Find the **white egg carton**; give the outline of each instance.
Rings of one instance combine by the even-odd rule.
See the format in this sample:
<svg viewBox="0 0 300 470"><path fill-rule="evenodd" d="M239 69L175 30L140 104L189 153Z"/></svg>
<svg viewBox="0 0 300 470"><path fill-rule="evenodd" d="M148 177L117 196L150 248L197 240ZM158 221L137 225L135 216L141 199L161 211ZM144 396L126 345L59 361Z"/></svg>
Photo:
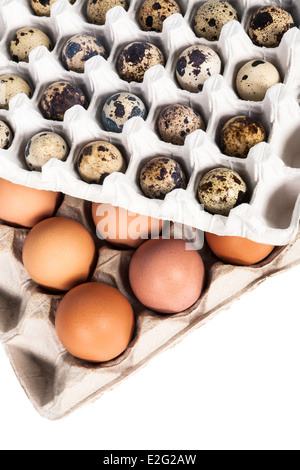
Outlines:
<svg viewBox="0 0 300 470"><path fill-rule="evenodd" d="M165 20L162 34L141 31L137 19L137 9L142 0L131 0L129 10L118 7L109 10L105 26L96 26L88 23L85 14L86 0L77 0L73 6L66 0L59 0L53 5L50 18L34 16L27 0L0 0L0 74L15 73L28 80L34 92L31 100L22 94L12 99L8 111L0 109L0 118L8 122L14 131L14 140L9 150L0 150L0 176L13 182L41 189L60 191L66 195L57 215L66 215L83 223L95 237L95 229L91 221L90 201L106 202L137 212L214 233L244 236L259 242L274 244L278 247L264 262L252 267L232 267L218 262L205 247L201 250L207 270L207 284L203 295L193 307L180 314L163 317L142 307L132 295L126 274L132 250L119 251L104 244L99 251L99 260L93 278L116 286L129 298L137 316L136 334L128 350L116 360L93 366L82 363L68 354L57 339L53 323L56 307L61 297L47 295L31 281L22 264L21 256L22 246L27 230L0 225L0 264L6 267L0 277L0 336L18 378L37 411L49 419L56 419L66 415L80 405L97 397L143 365L155 354L181 339L191 330L198 327L239 296L269 276L298 263L300 259L299 219L300 213L300 30L300 1L275 1L292 12L297 26L285 34L278 48L270 49L254 46L246 32L250 14L257 8L274 2L262 0L230 1L238 10L240 20L224 25L219 41L211 42L196 37L191 26L195 10L204 1L178 0L184 15L176 14ZM218 166L226 166L239 172L245 179L251 191L251 202L233 208L228 217L210 214L204 211L197 198L197 185L204 172ZM219 53L223 64L222 73L206 81L202 92L193 94L179 88L175 76L175 64L180 51L196 43L209 45ZM109 140L120 148L128 162L127 172L108 175L103 185L88 184L81 180L76 168L76 159L81 148L87 143L97 139ZM170 155L182 164L188 176L187 190L173 190L163 201L147 199L142 193L138 183L140 167L148 159L158 155ZM225 156L220 152L217 139L219 130L228 118L243 113L260 118L268 133L268 141L252 148L246 160ZM238 68L246 61L261 58L269 60L278 66L283 82L271 88L262 102L243 101L236 95L234 83ZM156 128L157 117L162 107L174 103L188 104L200 112L206 123L206 131L198 130L187 137L184 146L169 145L159 138ZM121 48L133 40L147 40L159 46L167 59L166 66L154 66L146 72L143 83L127 83L119 78L116 68L116 61ZM63 78L81 86L89 98L88 110L76 106L67 111L63 122L48 121L43 117L39 105L42 94L47 85ZM121 135L104 131L101 120L101 108L108 96L119 91L129 91L141 96L148 109L147 119L133 118L127 122ZM28 170L25 163L25 147L30 137L43 130L52 130L65 136L71 150L66 161L51 160L38 172ZM94 57L88 61L83 74L66 71L60 59L63 45L71 35L91 32L105 45L109 58ZM30 25L42 28L52 39L55 47L52 51L40 46L30 53L29 63L16 63L11 60L8 44L17 29Z"/></svg>

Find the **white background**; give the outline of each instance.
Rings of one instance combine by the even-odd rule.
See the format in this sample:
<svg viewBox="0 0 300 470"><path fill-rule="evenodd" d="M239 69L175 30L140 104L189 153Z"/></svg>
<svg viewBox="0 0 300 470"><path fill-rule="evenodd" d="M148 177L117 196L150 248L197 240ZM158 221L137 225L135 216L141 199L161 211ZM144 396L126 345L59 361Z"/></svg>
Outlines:
<svg viewBox="0 0 300 470"><path fill-rule="evenodd" d="M229 310L224 310L206 324L189 335L176 346L162 353L112 391L106 393L94 403L86 405L60 421L49 421L37 414L18 382L2 347L0 349L0 450L76 450L209 450L300 449L300 277L300 266L266 280L253 291L245 295L234 303Z"/></svg>

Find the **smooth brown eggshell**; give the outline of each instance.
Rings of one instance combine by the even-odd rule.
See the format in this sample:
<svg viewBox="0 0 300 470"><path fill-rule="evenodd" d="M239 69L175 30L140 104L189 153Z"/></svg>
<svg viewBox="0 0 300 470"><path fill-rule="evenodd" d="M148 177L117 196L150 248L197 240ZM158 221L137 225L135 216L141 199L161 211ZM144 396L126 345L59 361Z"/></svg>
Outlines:
<svg viewBox="0 0 300 470"><path fill-rule="evenodd" d="M27 236L24 243L23 250L23 263L31 279L41 286L47 289L57 291L67 291L79 284L87 281L90 275L96 259L96 248L92 237L85 227L79 223L71 219L64 217L52 217L41 222L33 227Z"/></svg>
<svg viewBox="0 0 300 470"><path fill-rule="evenodd" d="M9 224L15 226L30 228L42 220L53 216L60 202L62 195L58 192L49 191L36 189L27 187L13 183L4 179L0 179L0 219Z"/></svg>
<svg viewBox="0 0 300 470"><path fill-rule="evenodd" d="M125 351L133 337L135 325L135 319L133 310L130 303L122 293L115 288L102 283L93 282L83 284L74 288L65 295L59 305L55 317L55 328L59 339L68 352L79 359L94 362L103 362L111 360L115 358Z"/></svg>
<svg viewBox="0 0 300 470"><path fill-rule="evenodd" d="M162 229L163 221L155 218L134 213L123 208L112 206L111 204L97 203L92 203L92 217L98 233L100 237L110 243L118 246L121 248L136 248L153 236L158 236Z"/></svg>
<svg viewBox="0 0 300 470"><path fill-rule="evenodd" d="M204 265L201 257L197 251L193 249L187 249L187 245L185 241L180 239L166 239L160 238L148 240L137 249L132 258L129 269L129 278L131 287L135 295L143 305L157 312L164 314L173 314L186 310L196 302L199 298L203 289L205 274Z"/></svg>

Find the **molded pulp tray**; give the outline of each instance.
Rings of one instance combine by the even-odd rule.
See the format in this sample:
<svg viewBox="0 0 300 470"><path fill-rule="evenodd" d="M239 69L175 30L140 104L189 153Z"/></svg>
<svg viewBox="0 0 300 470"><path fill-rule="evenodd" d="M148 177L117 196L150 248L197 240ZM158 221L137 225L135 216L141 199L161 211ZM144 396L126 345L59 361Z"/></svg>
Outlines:
<svg viewBox="0 0 300 470"><path fill-rule="evenodd" d="M140 30L135 16L141 0L131 0L128 12L117 6L109 11L104 27L88 24L85 14L86 0L78 0L71 6L67 0L58 0L53 6L50 18L34 16L27 0L0 0L0 73L17 73L29 81L34 91L31 99L21 94L11 100L9 110L0 110L0 117L10 124L14 132L14 141L9 149L0 151L0 177L35 188L60 191L66 196L56 215L65 215L83 223L93 236L99 250L99 260L92 279L116 286L130 301L136 314L137 324L134 338L126 352L116 359L105 364L91 365L70 356L61 345L54 331L55 311L61 296L47 294L28 277L21 260L22 245L28 230L0 225L0 338L17 376L34 407L43 416L49 419L61 418L85 402L92 400L146 363L155 354L180 340L191 330L198 327L245 292L272 275L299 263L300 257L299 219L300 211L300 109L300 2L284 0L275 2L292 12L297 26L285 34L279 46L270 50L253 45L246 32L250 14L255 8L274 2L253 0L230 1L238 10L240 21L233 21L224 26L219 41L210 43L196 37L191 26L195 10L203 1L178 0L184 15L176 14L165 20L162 33L146 33ZM193 307L177 315L162 316L146 309L136 300L129 286L127 272L133 250L118 250L98 239L91 218L91 201L109 203L136 212L222 235L241 235L258 242L274 244L278 247L263 263L249 267L235 267L219 262L205 246L200 250L206 268L206 286L201 298ZM196 187L202 174L215 166L226 166L239 172L247 181L252 193L250 202L233 208L228 217L207 214L197 200ZM223 64L222 74L212 77L206 81L202 92L193 94L179 88L175 76L176 57L183 49L196 43L208 44L219 53ZM87 184L77 175L75 163L79 150L88 142L97 139L109 140L123 151L128 163L127 172L109 175L102 185ZM157 155L170 155L182 163L188 175L188 189L173 191L162 201L148 199L141 192L138 182L139 169L146 159ZM218 131L227 118L241 113L260 118L268 132L268 140L252 148L246 159L227 157L221 153L217 144ZM190 105L201 113L206 123L206 131L196 131L187 137L184 147L161 142L156 129L156 119L163 106L177 102ZM120 79L116 70L116 59L121 47L136 39L144 39L159 45L167 59L165 67L156 65L146 72L143 83L128 83ZM264 58L273 62L280 70L282 82L268 90L266 97L262 102L242 101L236 94L234 83L235 74L242 63L255 58ZM39 105L41 95L48 84L60 79L67 79L83 87L89 98L88 110L76 106L67 111L63 122L48 121L42 116ZM148 108L148 119L133 118L127 122L121 134L109 133L102 128L101 107L107 97L118 91L130 91L142 97ZM65 162L53 160L44 165L42 172L28 171L24 159L24 148L30 137L42 130L49 129L64 135L70 146L70 154ZM95 56L87 62L85 72L81 74L65 71L60 58L62 47L67 38L80 32L91 33L98 37L109 53L108 60ZM29 63L16 63L11 60L8 48L9 41L16 30L29 24L43 28L53 38L54 48L51 52L40 46L31 52Z"/></svg>

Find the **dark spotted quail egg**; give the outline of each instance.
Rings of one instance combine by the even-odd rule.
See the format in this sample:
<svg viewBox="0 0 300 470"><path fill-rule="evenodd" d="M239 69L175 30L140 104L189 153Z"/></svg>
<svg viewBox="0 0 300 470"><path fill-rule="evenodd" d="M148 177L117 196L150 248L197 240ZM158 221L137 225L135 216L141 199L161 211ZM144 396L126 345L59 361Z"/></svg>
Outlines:
<svg viewBox="0 0 300 470"><path fill-rule="evenodd" d="M106 13L111 9L117 6L123 7L126 10L128 10L128 5L126 0L88 0L86 8L86 12L88 21L93 24L100 25L104 25L106 20Z"/></svg>
<svg viewBox="0 0 300 470"><path fill-rule="evenodd" d="M31 6L37 16L50 16L51 9L52 5L58 0L31 0ZM76 0L68 0L70 4L74 4Z"/></svg>
<svg viewBox="0 0 300 470"><path fill-rule="evenodd" d="M77 163L77 168L80 176L86 183L102 184L108 175L114 172L125 172L127 166L126 161L122 154L117 147L110 143L102 140L98 140L87 144L83 147L78 156Z"/></svg>
<svg viewBox="0 0 300 470"><path fill-rule="evenodd" d="M205 210L213 214L228 215L231 209L247 200L247 185L237 172L226 168L217 168L212 170L211 170L204 175L201 180L198 187L198 195L200 203L203 204Z"/></svg>
<svg viewBox="0 0 300 470"><path fill-rule="evenodd" d="M140 117L144 119L146 118L147 112L145 105L141 99L137 96L131 93L127 92L121 92L113 95L107 99L102 109L102 122L106 130L112 132L121 133L123 129L124 124L130 119L134 117Z"/></svg>
<svg viewBox="0 0 300 470"><path fill-rule="evenodd" d="M12 98L18 94L23 93L31 99L32 93L31 88L27 82L22 78L16 75L12 75L8 75L4 75L0 76L0 109L9 109L9 103Z"/></svg>
<svg viewBox="0 0 300 470"><path fill-rule="evenodd" d="M0 121L0 149L8 149L11 145L13 138L13 133L11 129L7 123L3 121Z"/></svg>
<svg viewBox="0 0 300 470"><path fill-rule="evenodd" d="M37 28L31 27L25 27L18 30L13 37L10 43L10 52L13 60L17 62L23 61L28 63L29 59L29 53L34 49L39 46L43 46L50 50L52 49L52 43L49 37L44 32Z"/></svg>
<svg viewBox="0 0 300 470"><path fill-rule="evenodd" d="M50 159L55 158L59 160L64 161L67 157L69 149L67 144L65 140L59 135L53 132L41 132L34 135L28 142L25 149L25 161L27 166L30 170L41 171L43 165L47 163Z"/></svg>
<svg viewBox="0 0 300 470"><path fill-rule="evenodd" d="M48 86L45 90L42 96L41 101L41 107L45 118L58 121L62 121L64 119L64 115L67 110L76 105L80 105L86 109L88 105L86 97L83 91L78 87L73 85L67 81L58 81Z"/></svg>
<svg viewBox="0 0 300 470"><path fill-rule="evenodd" d="M266 132L261 122L256 119L251 118L245 115L240 115L232 118L227 121L222 128L220 134L220 148L223 153L229 156L242 158L246 158L249 152L250 148L261 142L265 141L266 137Z"/></svg>
<svg viewBox="0 0 300 470"><path fill-rule="evenodd" d="M206 2L199 7L195 15L194 20L194 29L195 33L198 37L202 37L210 41L216 41L218 40L223 26L227 23L233 20L238 20L238 16L237 12L233 6L229 3L225 1L210 1Z"/></svg>
<svg viewBox="0 0 300 470"><path fill-rule="evenodd" d="M264 60L251 60L242 66L237 75L236 80L236 86L239 97L244 100L257 101L262 101L264 98L268 89L281 81L280 75L278 69L271 63Z"/></svg>
<svg viewBox="0 0 300 470"><path fill-rule="evenodd" d="M202 45L195 45L187 48L181 53L177 60L176 67L176 75L179 85L184 89L196 93L202 90L204 82L213 75L221 73L221 60L218 54L210 47Z"/></svg>
<svg viewBox="0 0 300 470"><path fill-rule="evenodd" d="M163 199L167 194L175 189L179 188L186 189L186 176L180 164L172 158L162 156L160 157L156 157L146 162L140 173L140 185L143 192L148 198L155 199Z"/></svg>
<svg viewBox="0 0 300 470"><path fill-rule="evenodd" d="M197 129L204 130L205 126L202 117L194 110L190 107L179 104L176 104L167 106L160 112L157 123L159 133L163 141L177 145L183 145L185 141L185 137Z"/></svg>
<svg viewBox="0 0 300 470"><path fill-rule="evenodd" d="M87 60L94 56L101 56L107 59L107 54L105 49L101 42L93 36L84 34L78 34L68 39L65 44L62 51L62 61L66 69L72 71L79 73L83 73L85 69L85 64Z"/></svg>
<svg viewBox="0 0 300 470"><path fill-rule="evenodd" d="M151 67L157 65L165 65L165 60L163 54L159 48L153 44L148 42L141 42L137 41L129 44L122 50L118 58L117 65L118 73L122 79L128 82L134 81L139 82L143 81L145 72Z"/></svg>
<svg viewBox="0 0 300 470"><path fill-rule="evenodd" d="M295 24L292 16L289 12L274 4L260 8L254 12L250 20L248 31L250 38L255 45L273 48L278 46L284 34L291 28L295 26Z"/></svg>
<svg viewBox="0 0 300 470"><path fill-rule="evenodd" d="M138 17L141 28L145 31L150 31L161 32L163 28L163 23L165 19L173 14L177 13L181 14L181 10L179 6L176 1L172 0L145 0L142 4L140 8Z"/></svg>

